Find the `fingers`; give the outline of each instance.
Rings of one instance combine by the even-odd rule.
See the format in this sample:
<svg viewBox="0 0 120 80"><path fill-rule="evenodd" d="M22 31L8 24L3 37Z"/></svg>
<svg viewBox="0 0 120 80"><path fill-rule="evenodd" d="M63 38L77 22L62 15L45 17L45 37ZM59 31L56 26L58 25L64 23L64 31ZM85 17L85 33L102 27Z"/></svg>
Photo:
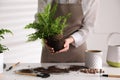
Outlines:
<svg viewBox="0 0 120 80"><path fill-rule="evenodd" d="M46 42L46 46L45 44L46 48L51 52L49 53L53 53L51 54L55 53L54 48L50 47Z"/></svg>
<svg viewBox="0 0 120 80"><path fill-rule="evenodd" d="M45 45L47 49L48 49L51 54L54 54L59 52L55 52L54 48L50 47L47 43L47 40L44 40Z"/></svg>
<svg viewBox="0 0 120 80"><path fill-rule="evenodd" d="M74 39L71 37L70 37L66 39L65 40L64 48L60 50L55 52L54 49L55 48L53 48L48 45L47 44L47 42L44 43L46 43L48 50L49 48L50 53L55 54L59 53L66 52L70 49L69 48L70 43L74 42Z"/></svg>
<svg viewBox="0 0 120 80"><path fill-rule="evenodd" d="M59 53L68 51L69 49L69 43L66 39L64 46L64 48L63 49L58 51Z"/></svg>
<svg viewBox="0 0 120 80"><path fill-rule="evenodd" d="M55 48L49 48L50 53L54 54L53 53L55 52L54 49Z"/></svg>
<svg viewBox="0 0 120 80"><path fill-rule="evenodd" d="M58 53L66 52L70 49L69 48L67 45L65 48L57 52L60 52Z"/></svg>

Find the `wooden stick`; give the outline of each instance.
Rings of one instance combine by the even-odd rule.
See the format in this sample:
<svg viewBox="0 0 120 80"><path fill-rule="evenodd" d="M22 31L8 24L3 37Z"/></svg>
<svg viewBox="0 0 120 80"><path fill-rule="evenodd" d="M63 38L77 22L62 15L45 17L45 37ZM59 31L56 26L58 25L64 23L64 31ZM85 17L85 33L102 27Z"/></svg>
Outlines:
<svg viewBox="0 0 120 80"><path fill-rule="evenodd" d="M25 75L32 76L36 76L36 74L34 73L26 73L15 71L16 74Z"/></svg>

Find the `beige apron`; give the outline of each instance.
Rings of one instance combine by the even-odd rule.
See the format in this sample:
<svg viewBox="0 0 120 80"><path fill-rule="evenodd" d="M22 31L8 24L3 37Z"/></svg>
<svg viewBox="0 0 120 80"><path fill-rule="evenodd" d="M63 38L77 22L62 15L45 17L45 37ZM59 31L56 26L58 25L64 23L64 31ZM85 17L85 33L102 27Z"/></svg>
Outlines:
<svg viewBox="0 0 120 80"><path fill-rule="evenodd" d="M77 2L75 3L70 3L62 4L58 3L58 7L55 17L56 15L56 17L61 15L65 15L69 13L71 14L71 15L68 21L67 20L68 25L64 30L64 37L68 38L66 37L68 37L73 33L79 29L82 28L81 24L83 16L82 6L81 4L81 0L77 0ZM70 44L70 47L68 51L66 52L55 54L51 54L48 49L44 46L43 45L42 51L41 62L44 63L50 63L54 62L56 63L60 62L58 63L73 62L84 62L84 52L86 49L86 43L83 43L81 46L76 48L76 47ZM53 0L53 4L52 2L53 5L56 3L54 2L59 0Z"/></svg>

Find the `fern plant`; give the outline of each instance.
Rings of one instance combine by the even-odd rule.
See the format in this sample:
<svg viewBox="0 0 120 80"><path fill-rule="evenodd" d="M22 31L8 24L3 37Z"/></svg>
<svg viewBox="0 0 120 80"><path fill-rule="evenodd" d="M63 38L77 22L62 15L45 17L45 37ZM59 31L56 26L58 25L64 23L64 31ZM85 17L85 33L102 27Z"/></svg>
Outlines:
<svg viewBox="0 0 120 80"><path fill-rule="evenodd" d="M56 12L57 6L57 4L55 4L52 8L51 4L48 4L44 9L44 11L40 13L37 14L37 18L38 20L32 23L30 23L24 27L26 28L24 29L28 29L32 28L30 29L35 29L35 32L31 34L28 35L28 41L34 41L38 39L38 38L41 39L48 39L46 38L51 37L61 34L63 34L63 29L67 26L67 22L66 24L68 17L71 15L69 14L68 14L64 16L59 16L55 18L55 16L54 18Z"/></svg>
<svg viewBox="0 0 120 80"><path fill-rule="evenodd" d="M4 35L7 33L11 33L12 35L12 32L10 30L6 29L0 29L0 40L4 39ZM2 52L9 49L4 45L3 46L0 42L0 53L4 53Z"/></svg>

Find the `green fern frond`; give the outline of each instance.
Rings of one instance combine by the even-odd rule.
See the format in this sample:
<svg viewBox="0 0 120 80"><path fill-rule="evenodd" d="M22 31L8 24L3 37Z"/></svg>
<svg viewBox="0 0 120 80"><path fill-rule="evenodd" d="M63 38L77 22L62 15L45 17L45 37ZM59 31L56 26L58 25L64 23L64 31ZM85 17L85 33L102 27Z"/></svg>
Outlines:
<svg viewBox="0 0 120 80"><path fill-rule="evenodd" d="M25 29L34 29L36 30L35 33L30 34L28 37L29 38L28 41L34 41L38 39L38 38L41 39L46 39L48 37L53 36L59 34L63 34L63 31L66 26L67 26L67 19L69 18L69 14L68 14L64 16L59 16L55 18L55 14L57 9L57 5L56 3L53 7L51 4L47 4L47 5L44 10L43 12L37 14L37 17L38 21L31 23L25 26Z"/></svg>
<svg viewBox="0 0 120 80"><path fill-rule="evenodd" d="M13 34L10 30L6 29L0 29L0 35L3 35L7 33Z"/></svg>
<svg viewBox="0 0 120 80"><path fill-rule="evenodd" d="M4 35L7 33L13 34L10 30L6 29L0 29L0 40L4 39ZM0 44L0 53L4 53L2 52L9 49L4 45Z"/></svg>
<svg viewBox="0 0 120 80"><path fill-rule="evenodd" d="M5 46L0 44L0 53L3 53L3 51L8 50L10 50Z"/></svg>

